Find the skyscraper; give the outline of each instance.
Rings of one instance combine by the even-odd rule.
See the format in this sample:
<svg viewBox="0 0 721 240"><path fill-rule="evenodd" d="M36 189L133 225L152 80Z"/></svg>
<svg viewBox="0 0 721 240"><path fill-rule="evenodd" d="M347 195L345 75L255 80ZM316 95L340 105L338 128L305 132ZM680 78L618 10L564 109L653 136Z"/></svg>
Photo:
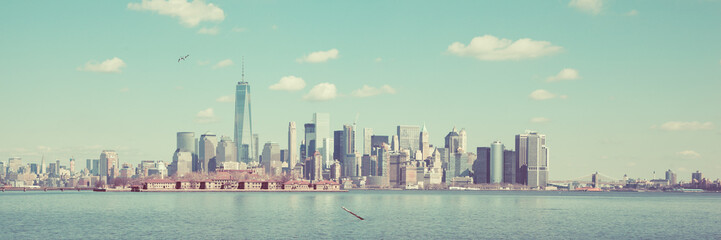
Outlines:
<svg viewBox="0 0 721 240"><path fill-rule="evenodd" d="M516 178L525 177L523 184L524 183L530 187L543 189L547 186L549 163L549 150L546 144L546 136L539 134L536 132L529 131L528 133L516 135L516 147L518 162L521 172L527 173Z"/></svg>
<svg viewBox="0 0 721 240"><path fill-rule="evenodd" d="M291 121L290 123L289 121L288 136L288 158L289 169L291 169L292 170L295 166L298 160L298 152L297 150L298 148L296 132L296 123Z"/></svg>
<svg viewBox="0 0 721 240"><path fill-rule="evenodd" d="M699 183L704 179L703 177L703 173L697 170L695 173L692 173L692 183Z"/></svg>
<svg viewBox="0 0 721 240"><path fill-rule="evenodd" d="M461 129L458 133L459 137L459 147L461 150L460 152L464 153L469 150L467 144L467 134L465 129Z"/></svg>
<svg viewBox="0 0 721 240"><path fill-rule="evenodd" d="M323 167L322 164L322 157L319 151L315 151L310 157L308 162L310 163L305 165L308 170L308 179L314 181L319 181L323 179L322 174Z"/></svg>
<svg viewBox="0 0 721 240"><path fill-rule="evenodd" d="M186 152L190 153L191 159L191 171L197 171L199 166L195 164L198 160L197 152L195 152L196 146L195 137L194 132L177 132L177 136L176 143L177 147L175 152Z"/></svg>
<svg viewBox="0 0 721 240"><path fill-rule="evenodd" d="M338 131L334 131L334 138L333 149L334 147L333 155L333 159L335 160L342 161L345 153L343 152L342 143L344 142L343 139L344 130L340 130Z"/></svg>
<svg viewBox="0 0 721 240"><path fill-rule="evenodd" d="M216 168L220 166L220 163L225 162L238 162L237 155L238 150L236 149L237 145L233 143L229 137L221 137L221 140L218 144L216 150L216 155L214 159L210 159L208 166L208 171L214 172Z"/></svg>
<svg viewBox="0 0 721 240"><path fill-rule="evenodd" d="M398 125L397 128L397 133L399 140L399 147L402 149L408 149L411 153L415 153L419 148L420 129L419 126L403 125Z"/></svg>
<svg viewBox="0 0 721 240"><path fill-rule="evenodd" d="M516 161L517 163L516 183L526 185L527 183L527 173L528 169L527 168L528 148L527 144L528 134L519 134L515 136Z"/></svg>
<svg viewBox="0 0 721 240"><path fill-rule="evenodd" d="M513 150L504 150L503 161L504 166L503 173L503 182L506 183L511 184L515 184L517 179L516 176L517 170L518 168L516 164L517 164L516 152Z"/></svg>
<svg viewBox="0 0 721 240"><path fill-rule="evenodd" d="M69 163L69 167L70 173L71 175L75 173L75 162L74 158L70 158Z"/></svg>
<svg viewBox="0 0 721 240"><path fill-rule="evenodd" d="M373 129L371 128L364 128L363 131L363 137L364 135L363 144L363 154L366 155L370 155L371 153L372 145L372 141Z"/></svg>
<svg viewBox="0 0 721 240"><path fill-rule="evenodd" d="M242 162L248 163L256 160L257 152L257 143L253 144L252 116L250 87L249 83L244 80L244 71L241 76L241 81L236 86L235 113L235 122L234 141L238 150L236 158L237 159Z"/></svg>
<svg viewBox="0 0 721 240"><path fill-rule="evenodd" d="M677 178L675 173L674 173L669 169L665 174L665 179L667 180L669 185L675 185L677 182L676 178Z"/></svg>
<svg viewBox="0 0 721 240"><path fill-rule="evenodd" d="M343 135L341 141L341 150L342 156L346 156L348 154L354 153L356 152L355 147L355 130L353 125L344 125Z"/></svg>
<svg viewBox="0 0 721 240"><path fill-rule="evenodd" d="M477 147L477 154L476 159L473 164L474 178L474 183L478 184L485 183L490 183L491 177L491 148L487 147Z"/></svg>
<svg viewBox="0 0 721 240"><path fill-rule="evenodd" d="M193 160L192 153L190 152L180 151L176 151L173 156L173 166L172 173L168 173L171 175L174 175L179 177L187 174L191 172L192 170L192 164Z"/></svg>
<svg viewBox="0 0 721 240"><path fill-rule="evenodd" d="M504 145L499 141L494 141L491 145L489 171L490 171L489 178L489 183L501 183L503 180L503 163Z"/></svg>
<svg viewBox="0 0 721 240"><path fill-rule="evenodd" d="M377 148L381 148L384 143L389 146L389 150L390 148L390 143L389 138L388 136L374 135L372 136L371 137L371 147L372 149Z"/></svg>
<svg viewBox="0 0 721 240"><path fill-rule="evenodd" d="M420 133L419 142L420 142L419 149L421 150L422 154L422 159L424 160L431 156L432 153L430 148L429 139L429 134L426 128L425 123Z"/></svg>
<svg viewBox="0 0 721 240"><path fill-rule="evenodd" d="M197 171L205 173L209 172L209 162L216 157L216 149L218 142L216 135L210 132L205 132L207 133L201 135L199 142L199 155L197 165Z"/></svg>
<svg viewBox="0 0 721 240"><path fill-rule="evenodd" d="M195 148L194 138L194 132L178 132L177 134L177 138L176 140L177 142L176 147L177 145L176 151L180 151L193 153Z"/></svg>
<svg viewBox="0 0 721 240"><path fill-rule="evenodd" d="M332 163L334 162L332 158L333 148L333 139L330 132L330 115L327 113L313 113L313 123L315 126L315 149L319 151L322 157L322 166L325 168L329 168ZM310 155L314 155L313 152L309 151Z"/></svg>
<svg viewBox="0 0 721 240"><path fill-rule="evenodd" d="M461 144L461 139L458 132L455 127L454 127L451 132L448 133L445 138L445 148L450 149L448 150L452 152L451 153L463 152L463 151L460 146Z"/></svg>
<svg viewBox="0 0 721 240"><path fill-rule="evenodd" d="M113 150L103 150L100 155L100 160L99 173L100 179L106 183L111 178L118 176L119 167L119 163L118 154Z"/></svg>
<svg viewBox="0 0 721 240"><path fill-rule="evenodd" d="M316 150L316 127L314 123L306 123L304 126L304 138L306 146L306 153L309 155L305 157L312 157L314 154Z"/></svg>
<svg viewBox="0 0 721 240"><path fill-rule="evenodd" d="M328 113L314 113L313 115L313 119L312 123L315 125L316 141L318 143L322 142L322 140L326 138L330 138L330 117Z"/></svg>
<svg viewBox="0 0 721 240"><path fill-rule="evenodd" d="M401 151L400 150L400 146L399 139L398 135L393 135L392 138L391 143L391 147L392 151L397 152Z"/></svg>
<svg viewBox="0 0 721 240"><path fill-rule="evenodd" d="M280 172L278 168L282 168L280 160L280 148L278 143L271 142L267 142L264 146L262 156L262 161L261 163L265 170L265 173L270 176L273 176Z"/></svg>

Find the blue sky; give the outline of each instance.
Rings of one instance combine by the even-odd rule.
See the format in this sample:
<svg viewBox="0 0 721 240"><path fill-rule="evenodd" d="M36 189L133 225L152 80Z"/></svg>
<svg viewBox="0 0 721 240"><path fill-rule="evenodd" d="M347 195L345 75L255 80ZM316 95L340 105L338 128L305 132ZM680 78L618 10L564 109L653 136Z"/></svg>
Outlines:
<svg viewBox="0 0 721 240"><path fill-rule="evenodd" d="M369 127L379 134L394 134L396 124L426 124L433 144L442 146L443 138L454 126L467 129L472 149L500 140L513 149L513 136L529 128L546 134L551 152L551 179L572 179L597 171L619 179L624 174L645 179L671 168L682 179L689 179L691 171L700 170L713 179L721 177L721 113L718 109L721 74L721 2L717 1L561 1L360 1L194 1L86 1L80 2L34 1L6 1L0 9L0 101L1 117L0 159L18 156L29 162L38 162L44 153L46 160L97 158L102 149L117 149L122 162L138 163L142 160L171 160L177 131L211 132L232 137L234 104L222 99L233 94L241 73L241 61L244 56L246 80L251 82L254 126L262 141L275 141L285 148L288 121L310 122L313 112L330 112L332 129L339 129L359 115L358 128ZM190 53L188 60L178 63L177 58Z"/></svg>

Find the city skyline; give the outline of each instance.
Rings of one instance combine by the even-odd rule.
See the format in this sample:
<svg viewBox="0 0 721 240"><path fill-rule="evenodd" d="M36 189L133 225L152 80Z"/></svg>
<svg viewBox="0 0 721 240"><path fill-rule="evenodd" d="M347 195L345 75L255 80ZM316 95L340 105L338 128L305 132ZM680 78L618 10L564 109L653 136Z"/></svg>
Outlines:
<svg viewBox="0 0 721 240"><path fill-rule="evenodd" d="M689 11L675 13L672 8L634 2L608 2L597 10L579 9L564 2L529 2L530 8L505 17L491 10L510 7L504 3L469 3L477 12L434 3L424 6L411 6L411 12L400 11L403 2L385 3L393 14L376 12L380 19L361 24L352 23L375 5L371 2L346 18L336 11L327 14L344 20L333 24L323 17L309 16L296 23L301 14L282 11L268 18L259 15L276 12L272 3L205 2L223 10L223 18L195 23L182 17L166 16L135 2L87 3L94 11L82 12L70 9L76 16L51 22L21 22L25 28L7 25L0 27L8 37L1 40L4 56L0 61L2 89L13 89L1 95L2 108L13 115L0 120L7 138L0 140L0 160L20 156L24 162L39 163L44 154L46 162L94 159L105 149L116 150L121 163L148 160L172 161L177 132L194 132L196 137L208 131L233 138L233 84L242 80L240 63L245 55L246 79L253 87L256 127L261 148L268 141L277 142L285 150L288 122L311 123L312 112L330 113L330 132L359 121L354 133L363 136L362 129L371 128L374 134L392 136L398 125L428 126L430 145L443 146L443 135L454 127L467 129L469 153L499 140L510 148L514 136L530 128L548 135L553 152L551 179L569 179L597 171L616 177L624 175L649 178L652 171L671 169L686 181L696 169L715 179L721 176L719 141L721 114L703 106L721 100L714 90L720 87L721 61L720 33L700 23L721 21L713 11L721 8L718 2L673 2ZM503 51L483 55L470 48L476 43L526 40L546 46L536 55L503 59ZM10 11L28 3L11 2L1 11L4 20L15 19L19 13ZM446 15L435 23L420 16L456 9L457 18ZM107 22L87 24L77 29L73 24L101 13ZM48 2L49 7L28 14L58 16L48 9L64 9L61 3ZM593 24L595 40L573 31ZM323 7L337 11L353 3L333 3ZM126 23L129 27L102 31L104 25ZM695 46L673 45L691 35ZM363 150L364 138L356 137L356 150ZM312 25L341 32L319 31L304 25ZM177 56L191 54L184 62L176 62ZM51 46L66 45L65 49L50 49L42 44ZM315 13L301 3L288 3ZM142 32L163 29L146 37ZM255 14L244 10L250 7L259 9ZM644 31L644 35L633 35L632 31ZM622 41L612 37L624 33ZM282 40L296 35L296 41ZM102 38L88 32L97 30ZM537 18L554 13L556 17ZM23 31L36 28L36 34ZM533 29L544 25L544 31Z"/></svg>

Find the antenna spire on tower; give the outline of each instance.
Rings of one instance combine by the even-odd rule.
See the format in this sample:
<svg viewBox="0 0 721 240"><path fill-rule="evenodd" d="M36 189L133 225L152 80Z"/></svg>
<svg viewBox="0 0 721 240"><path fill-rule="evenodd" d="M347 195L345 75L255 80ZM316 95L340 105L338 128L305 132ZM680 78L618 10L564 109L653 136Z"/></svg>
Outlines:
<svg viewBox="0 0 721 240"><path fill-rule="evenodd" d="M241 81L244 82L245 82L244 75L244 57L242 57L241 68L242 68L241 73Z"/></svg>

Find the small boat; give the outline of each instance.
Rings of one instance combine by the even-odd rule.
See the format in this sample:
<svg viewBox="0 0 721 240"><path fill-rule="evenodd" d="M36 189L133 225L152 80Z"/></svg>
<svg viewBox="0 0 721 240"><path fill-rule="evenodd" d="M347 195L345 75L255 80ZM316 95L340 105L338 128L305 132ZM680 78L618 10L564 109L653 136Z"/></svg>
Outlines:
<svg viewBox="0 0 721 240"><path fill-rule="evenodd" d="M102 188L96 188L92 190L95 192L106 192L106 189Z"/></svg>

